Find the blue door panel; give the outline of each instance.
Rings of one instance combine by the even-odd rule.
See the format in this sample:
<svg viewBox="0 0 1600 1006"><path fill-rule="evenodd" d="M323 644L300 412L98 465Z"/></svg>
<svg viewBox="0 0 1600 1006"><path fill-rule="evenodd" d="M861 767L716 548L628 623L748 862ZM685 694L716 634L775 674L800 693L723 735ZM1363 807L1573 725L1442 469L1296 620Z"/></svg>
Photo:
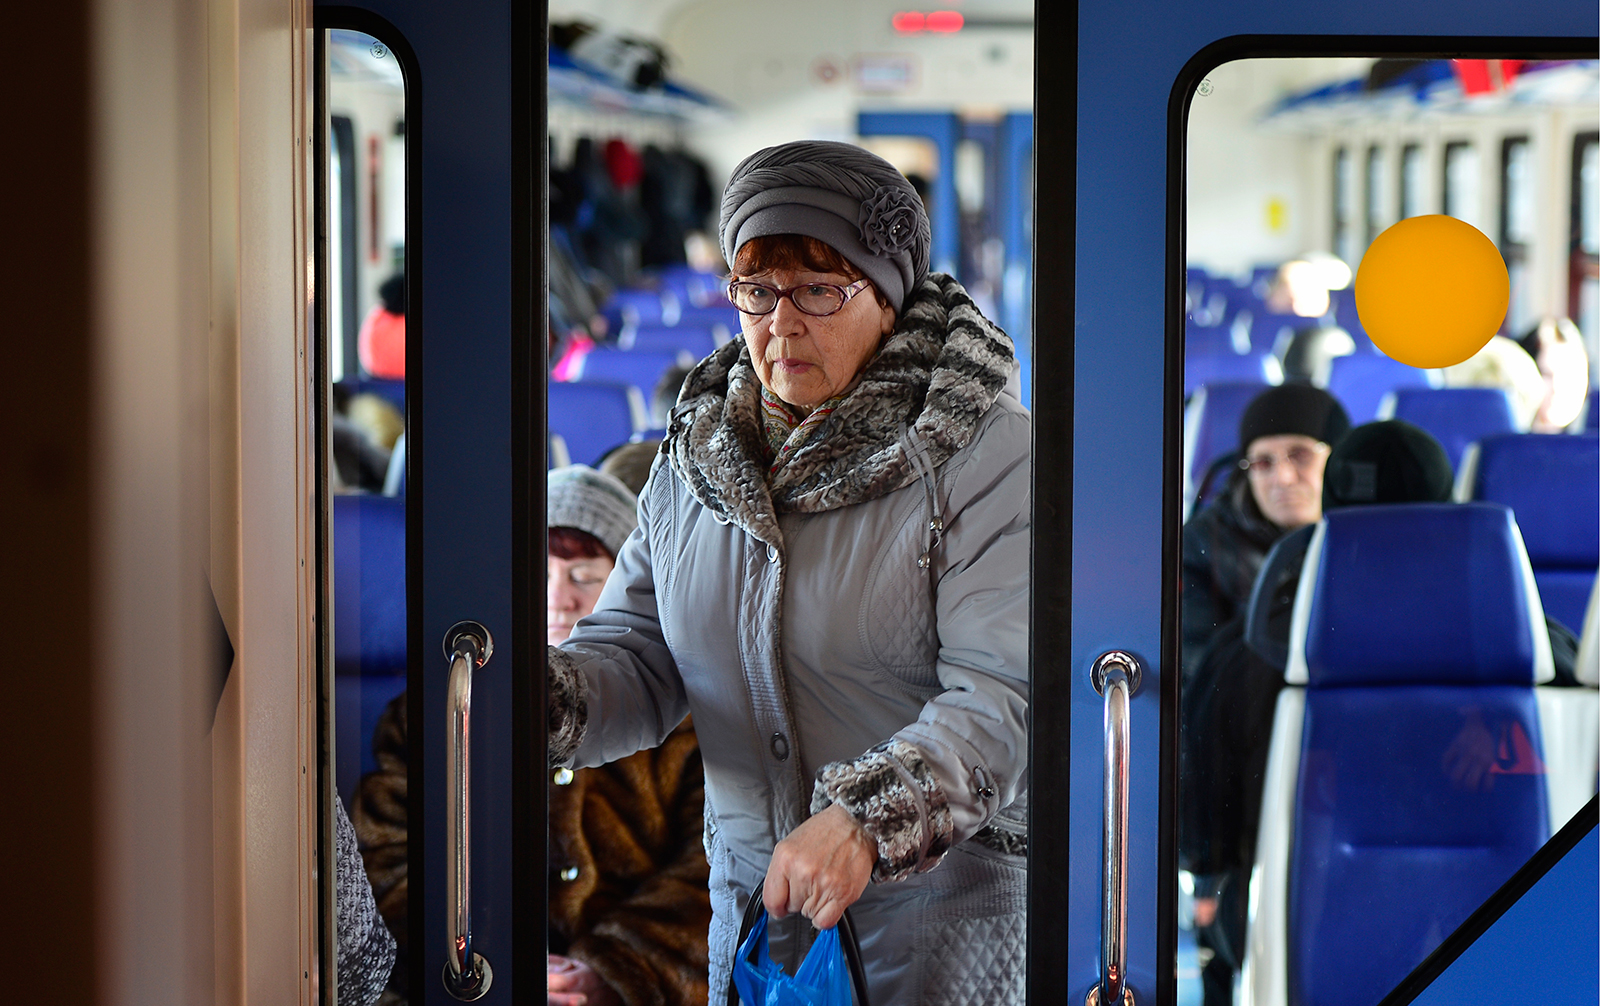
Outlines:
<svg viewBox="0 0 1600 1006"><path fill-rule="evenodd" d="M1171 688L1160 647L1164 604L1175 618L1175 597L1162 597L1162 574L1175 575L1163 565L1163 496L1178 490L1177 403L1166 390L1168 286L1182 282L1182 262L1169 258L1169 225L1183 207L1168 202L1169 136L1169 106L1178 76L1202 48L1234 36L1349 36L1347 54L1361 54L1363 40L1386 36L1514 38L1586 38L1600 32L1600 14L1589 0L1510 5L1494 0L1348 1L1340 4L1286 4L1276 0L1199 4L1083 0L1078 8L1075 288L1073 331L1046 309L1037 313L1037 342L1074 337L1072 543L1073 623L1070 650L1060 670L1071 674L1070 910L1061 984L1069 1001L1078 1002L1097 980L1099 954L1103 707L1087 676L1094 657L1110 648L1130 649L1147 662L1146 679L1133 702L1128 974L1140 1002L1153 1000L1158 970L1171 971L1171 961L1158 961L1156 915L1160 885L1171 882L1171 864L1160 859L1158 782L1161 695ZM1037 195L1040 205L1069 195L1049 188L1050 165L1041 165ZM1041 99L1041 129L1050 130L1049 104ZM1045 388L1061 378L1036 373L1037 387ZM1038 394L1033 399L1042 419L1051 406ZM1039 709L1034 722L1047 726L1052 712ZM1037 272L1048 279L1051 267L1040 261ZM1039 38L1039 52L1051 51L1047 38Z"/></svg>
<svg viewBox="0 0 1600 1006"><path fill-rule="evenodd" d="M511 5L504 0L464 0L447 4L411 0L371 0L355 5L318 5L334 17L354 6L388 22L397 38L364 21L361 27L415 60L407 76L408 237L408 576L413 614L409 646L413 695L408 730L422 739L424 883L412 879L410 911L414 936L421 918L421 944L409 949L424 980L410 989L412 1003L452 1003L439 978L446 959L446 661L440 644L447 628L462 618L479 621L494 634L494 656L474 677L472 732L472 859L473 947L493 965L494 981L485 1003L512 1001L512 674L516 646L511 629L513 580L512 420L513 214Z"/></svg>

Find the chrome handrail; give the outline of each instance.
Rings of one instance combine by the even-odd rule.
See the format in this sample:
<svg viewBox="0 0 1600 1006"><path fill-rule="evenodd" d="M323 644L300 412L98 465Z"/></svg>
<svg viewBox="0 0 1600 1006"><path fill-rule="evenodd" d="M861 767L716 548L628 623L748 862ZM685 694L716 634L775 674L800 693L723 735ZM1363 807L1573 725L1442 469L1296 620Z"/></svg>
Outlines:
<svg viewBox="0 0 1600 1006"><path fill-rule="evenodd" d="M1129 699L1138 689L1142 675L1137 659L1125 652L1112 650L1098 657L1090 672L1095 689L1104 697L1105 775L1104 779L1101 962L1101 978L1087 997L1088 1006L1133 1006L1133 995L1127 985L1126 952L1128 773L1130 742Z"/></svg>
<svg viewBox="0 0 1600 1006"><path fill-rule="evenodd" d="M452 858L447 877L447 903L453 906L454 915L450 929L450 948L442 979L448 992L459 1001L474 1001L488 992L493 975L488 961L472 949L470 891L470 743L472 670L487 662L493 651L492 638L487 629L477 622L465 621L453 625L444 636L444 650L451 663L448 686L449 728L447 734L447 755L450 767L449 808L447 819L447 847Z"/></svg>

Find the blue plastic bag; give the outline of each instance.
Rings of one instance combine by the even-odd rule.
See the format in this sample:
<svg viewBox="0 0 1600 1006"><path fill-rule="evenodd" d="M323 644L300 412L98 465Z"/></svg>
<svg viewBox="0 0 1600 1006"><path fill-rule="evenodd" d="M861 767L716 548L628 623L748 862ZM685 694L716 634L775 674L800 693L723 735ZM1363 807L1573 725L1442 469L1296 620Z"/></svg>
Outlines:
<svg viewBox="0 0 1600 1006"><path fill-rule="evenodd" d="M822 930L794 976L789 975L769 957L767 939L767 916L763 911L738 949L733 968L733 981L743 1006L852 1006L852 984L849 968L841 944L837 927Z"/></svg>

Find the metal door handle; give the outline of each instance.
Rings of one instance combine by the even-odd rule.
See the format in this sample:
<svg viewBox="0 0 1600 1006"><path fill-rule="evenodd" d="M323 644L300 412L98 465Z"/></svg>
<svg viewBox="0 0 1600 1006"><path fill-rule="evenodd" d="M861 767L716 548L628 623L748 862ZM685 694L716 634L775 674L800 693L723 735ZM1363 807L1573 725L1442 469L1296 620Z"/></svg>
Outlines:
<svg viewBox="0 0 1600 1006"><path fill-rule="evenodd" d="M1103 815L1103 896L1100 982L1088 993L1087 1006L1133 1006L1133 997L1126 980L1127 835L1129 736L1129 699L1139 689L1141 674L1138 660L1126 652L1112 650L1097 658L1090 672L1094 687L1104 698L1105 773Z"/></svg>
<svg viewBox="0 0 1600 1006"><path fill-rule="evenodd" d="M442 643L451 667L448 684L449 726L447 744L450 771L447 845L451 859L447 880L447 900L454 912L450 927L450 949L442 980L448 992L459 1001L474 1001L486 995L494 977L488 961L472 949L470 898L470 739L472 672L487 662L493 651L492 637L486 628L473 621L461 621L449 628Z"/></svg>

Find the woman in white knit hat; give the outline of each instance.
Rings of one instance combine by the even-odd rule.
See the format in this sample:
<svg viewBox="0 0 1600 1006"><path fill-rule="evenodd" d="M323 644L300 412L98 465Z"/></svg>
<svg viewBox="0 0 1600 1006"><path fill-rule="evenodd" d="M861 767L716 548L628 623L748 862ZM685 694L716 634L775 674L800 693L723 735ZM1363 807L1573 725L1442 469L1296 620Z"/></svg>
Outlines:
<svg viewBox="0 0 1600 1006"><path fill-rule="evenodd" d="M550 957L546 968L549 1006L700 1006L706 1002L706 936L710 913L703 836L703 772L693 725L685 720L658 746L601 767L554 771L550 791ZM550 644L563 642L580 619L591 613L618 554L637 524L635 495L615 477L579 464L549 472L547 498L548 557L547 631Z"/></svg>

